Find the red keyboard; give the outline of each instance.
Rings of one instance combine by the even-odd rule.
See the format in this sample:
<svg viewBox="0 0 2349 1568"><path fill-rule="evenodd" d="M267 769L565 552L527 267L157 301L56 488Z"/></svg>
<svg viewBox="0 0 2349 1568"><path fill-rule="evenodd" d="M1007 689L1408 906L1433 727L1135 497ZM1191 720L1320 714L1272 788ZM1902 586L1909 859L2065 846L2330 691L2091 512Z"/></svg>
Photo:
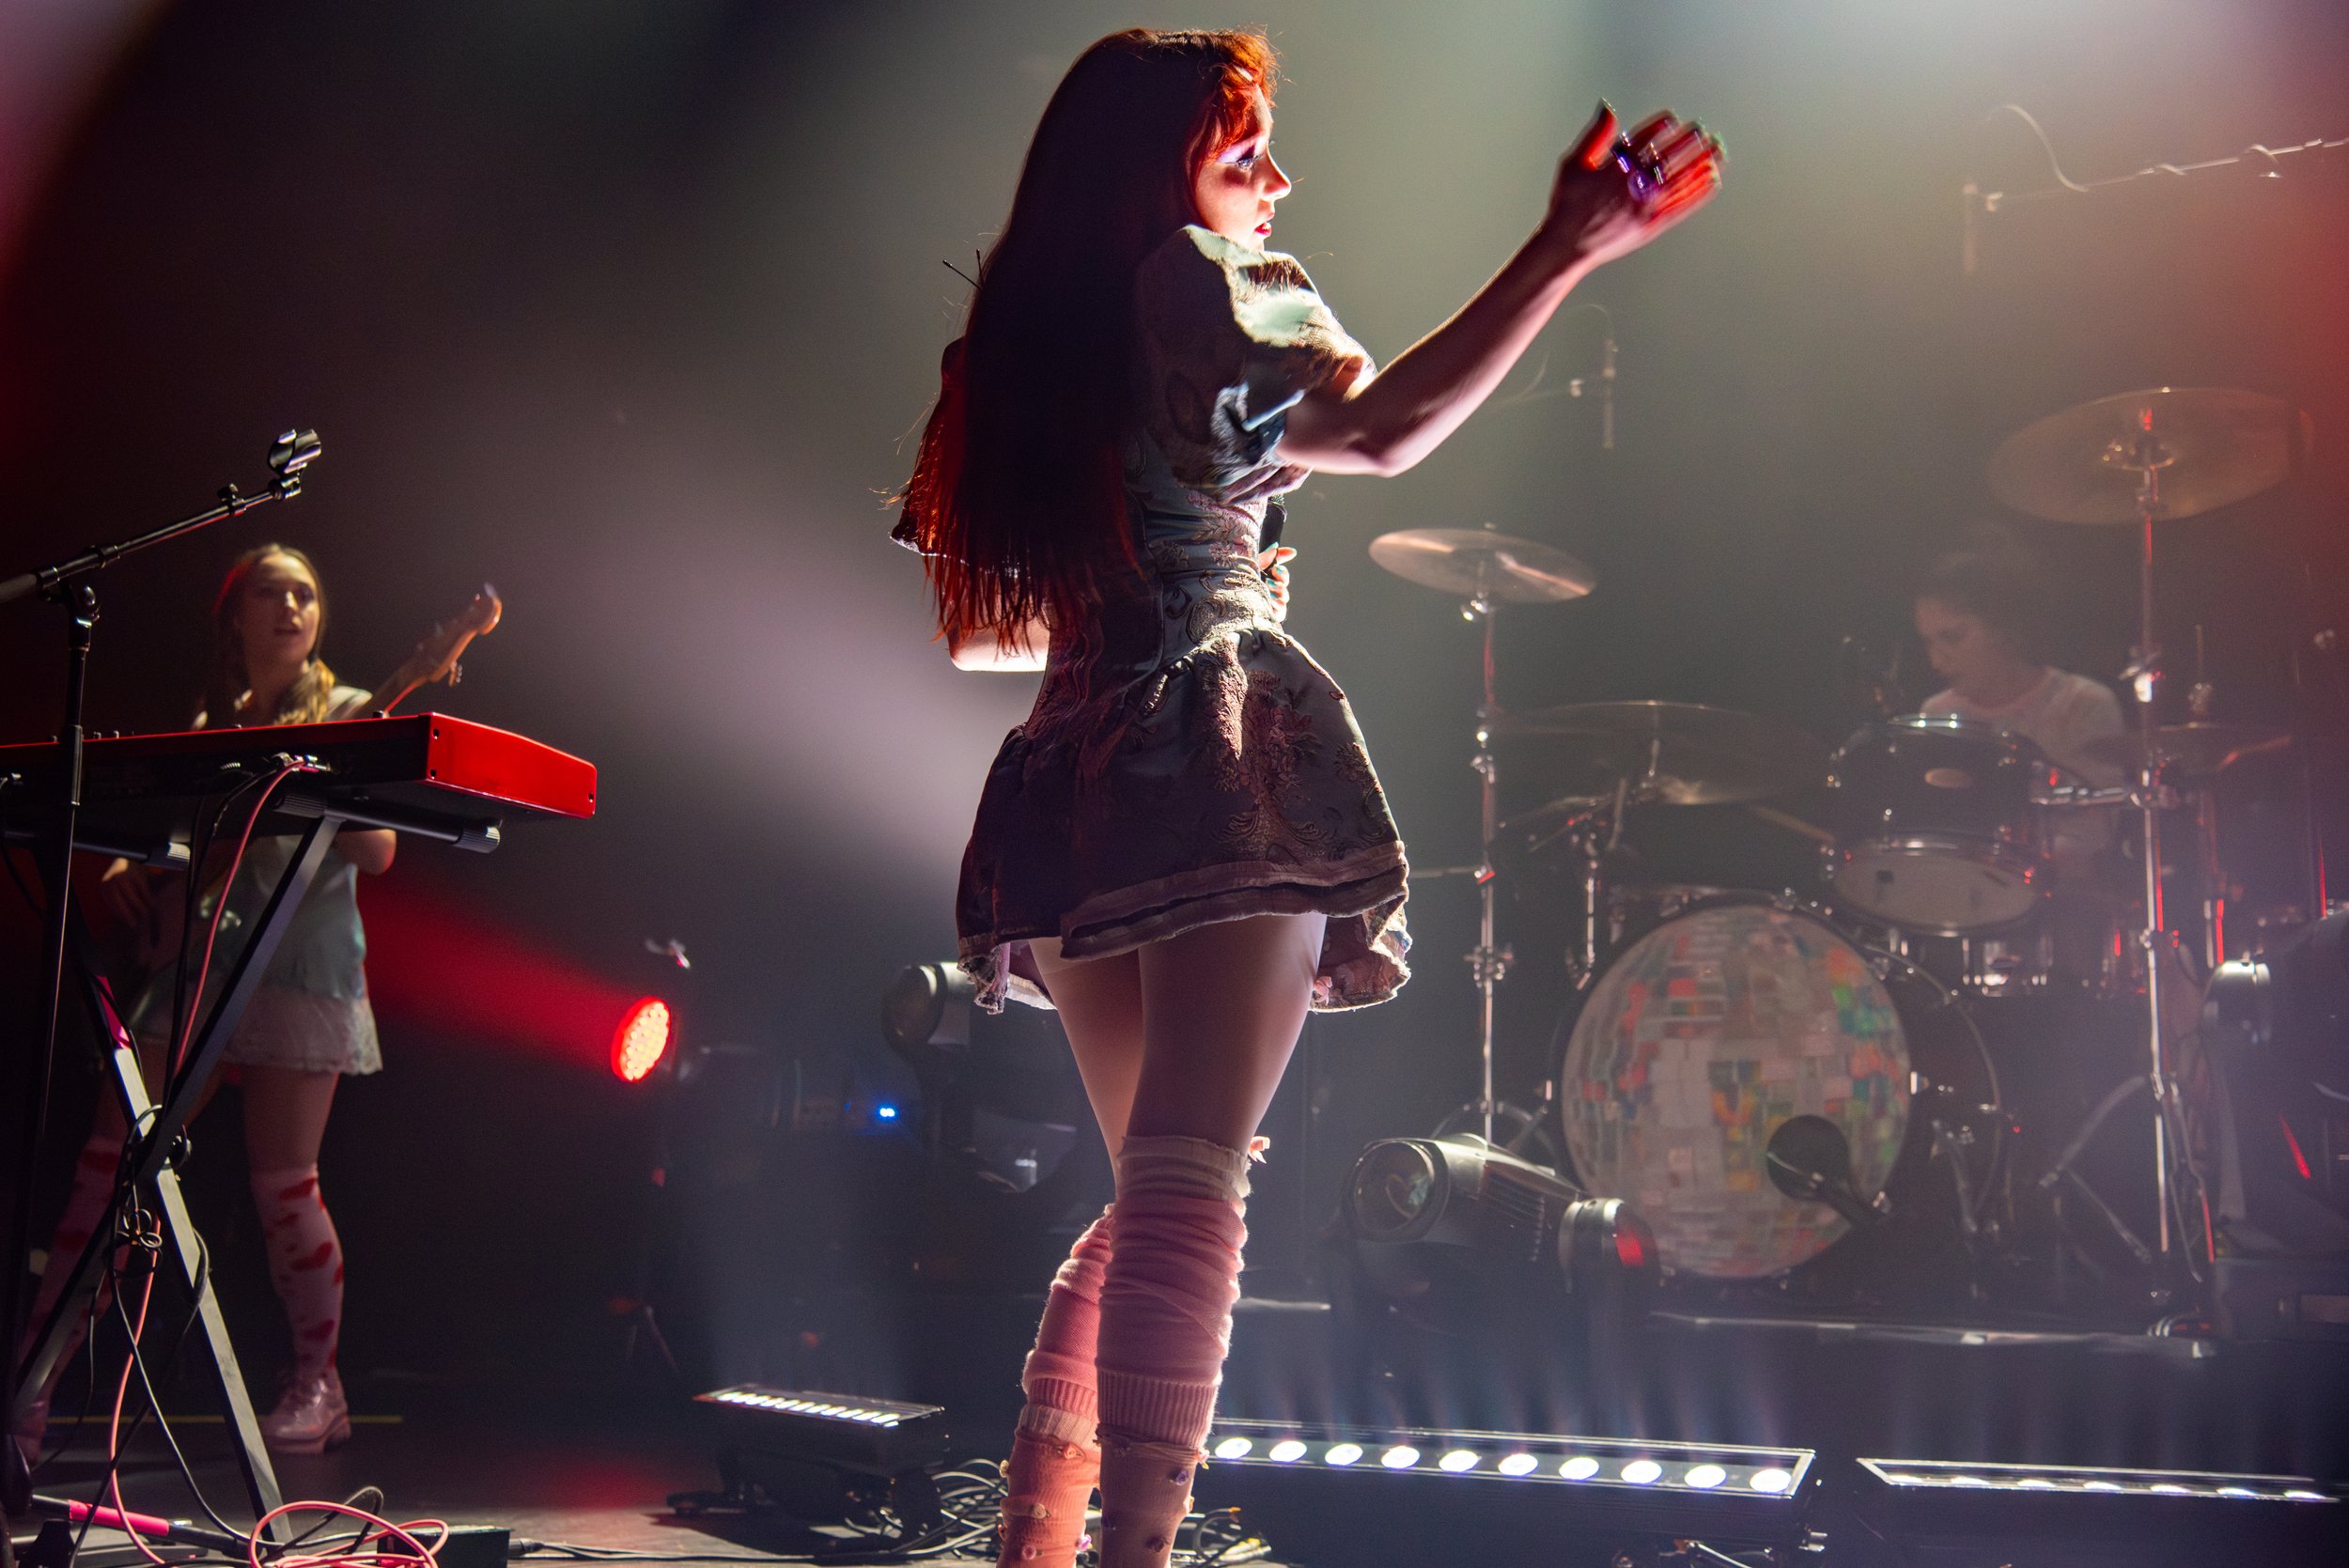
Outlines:
<svg viewBox="0 0 2349 1568"><path fill-rule="evenodd" d="M83 804L77 839L87 848L125 852L152 851L171 840L185 840L199 802L254 784L291 764L302 770L281 786L257 831L291 832L327 810L368 825L391 827L479 848L493 847L501 822L540 816L588 818L595 812L597 774L593 764L521 736L443 714L420 713L314 723L92 738L86 742ZM53 743L0 745L0 783L18 775L6 791L10 837L31 827L32 802L53 799L58 753Z"/></svg>

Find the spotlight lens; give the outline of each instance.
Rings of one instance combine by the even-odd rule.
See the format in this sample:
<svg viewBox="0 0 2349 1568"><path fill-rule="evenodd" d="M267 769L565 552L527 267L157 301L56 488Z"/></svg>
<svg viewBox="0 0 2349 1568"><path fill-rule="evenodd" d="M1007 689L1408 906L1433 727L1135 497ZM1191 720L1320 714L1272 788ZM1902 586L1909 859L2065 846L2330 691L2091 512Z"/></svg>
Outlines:
<svg viewBox="0 0 2349 1568"><path fill-rule="evenodd" d="M1517 1477L1532 1473L1537 1467L1538 1461L1531 1453L1516 1452L1503 1457L1497 1463L1497 1469L1503 1475Z"/></svg>
<svg viewBox="0 0 2349 1568"><path fill-rule="evenodd" d="M2306 1489L2289 1489L2282 1495L2286 1500L2308 1501L2326 1501L2330 1500L2325 1494Z"/></svg>
<svg viewBox="0 0 2349 1568"><path fill-rule="evenodd" d="M1947 1483L1952 1487L1968 1488L1986 1488L1991 1486L1991 1483L1982 1478L1969 1475L1959 1474L1949 1477Z"/></svg>
<svg viewBox="0 0 2349 1568"><path fill-rule="evenodd" d="M2118 1493L2123 1488L2116 1483L2101 1480L2092 1480L2082 1483L2082 1490L2102 1493ZM1953 1481L1952 1484L1961 1483Z"/></svg>
<svg viewBox="0 0 2349 1568"><path fill-rule="evenodd" d="M614 1032L609 1061L614 1074L627 1083L642 1082L659 1064L670 1044L671 1016L667 1003L650 997L640 1000L629 1009Z"/></svg>
<svg viewBox="0 0 2349 1568"><path fill-rule="evenodd" d="M2149 1489L2153 1494L2180 1496L2192 1495L2190 1489L2183 1485L2165 1483L2153 1484Z"/></svg>
<svg viewBox="0 0 2349 1568"><path fill-rule="evenodd" d="M1364 1451L1360 1445L1348 1442L1334 1445L1325 1452L1324 1462L1330 1465L1339 1467L1352 1466L1363 1457Z"/></svg>
<svg viewBox="0 0 2349 1568"><path fill-rule="evenodd" d="M1638 1459L1626 1464L1619 1472L1622 1480L1634 1484L1644 1485L1656 1483L1662 1476L1662 1467L1657 1462L1647 1459Z"/></svg>
<svg viewBox="0 0 2349 1568"><path fill-rule="evenodd" d="M1419 1451L1407 1445L1397 1445L1385 1452L1380 1457L1380 1465L1391 1469L1399 1469L1410 1467L1419 1462L1421 1455Z"/></svg>
<svg viewBox="0 0 2349 1568"><path fill-rule="evenodd" d="M1480 1463L1480 1455L1471 1451L1464 1450L1455 1450L1446 1452L1439 1460L1439 1467L1441 1470L1452 1473L1461 1473L1474 1468Z"/></svg>
<svg viewBox="0 0 2349 1568"><path fill-rule="evenodd" d="M2217 1496L2232 1498L2257 1498L2257 1493L2250 1489L2234 1486L2217 1488Z"/></svg>
<svg viewBox="0 0 2349 1568"><path fill-rule="evenodd" d="M1293 1438L1283 1440L1274 1444L1268 1452L1268 1457L1274 1462L1285 1464L1294 1462L1304 1456L1307 1452L1307 1444Z"/></svg>
<svg viewBox="0 0 2349 1568"><path fill-rule="evenodd" d="M1794 1482L1791 1472L1783 1468L1768 1467L1757 1471L1749 1479L1748 1485L1753 1491L1766 1494L1781 1494L1789 1491Z"/></svg>
<svg viewBox="0 0 2349 1568"><path fill-rule="evenodd" d="M1728 1478L1725 1468L1718 1465L1704 1464L1691 1467L1684 1478L1685 1483L1692 1488L1708 1489L1718 1487Z"/></svg>
<svg viewBox="0 0 2349 1568"><path fill-rule="evenodd" d="M1375 1240L1400 1240L1423 1223L1440 1202L1442 1172L1433 1157L1418 1143L1399 1140L1377 1144L1366 1151L1356 1168L1351 1206L1362 1235Z"/></svg>
<svg viewBox="0 0 2349 1568"><path fill-rule="evenodd" d="M1253 1444L1248 1437L1236 1436L1227 1437L1218 1442L1213 1449L1214 1457L1225 1460L1238 1460L1252 1452Z"/></svg>
<svg viewBox="0 0 2349 1568"><path fill-rule="evenodd" d="M1577 1455L1561 1462L1558 1472L1562 1478L1571 1481L1587 1480L1596 1475L1600 1467L1599 1462L1595 1458L1585 1455Z"/></svg>

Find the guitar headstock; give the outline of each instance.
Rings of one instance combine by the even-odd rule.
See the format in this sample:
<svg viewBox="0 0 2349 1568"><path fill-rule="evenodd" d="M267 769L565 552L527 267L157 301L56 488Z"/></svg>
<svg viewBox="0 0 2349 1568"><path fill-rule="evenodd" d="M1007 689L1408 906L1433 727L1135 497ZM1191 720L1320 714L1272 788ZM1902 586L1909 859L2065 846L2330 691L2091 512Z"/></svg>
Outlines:
<svg viewBox="0 0 2349 1568"><path fill-rule="evenodd" d="M485 583L464 609L455 616L437 625L417 645L411 660L425 671L415 678L418 685L446 679L456 671L459 660L471 640L494 629L503 615L503 602L494 586Z"/></svg>
<svg viewBox="0 0 2349 1568"><path fill-rule="evenodd" d="M503 614L503 600L493 586L486 584L458 614L435 626L419 643L390 678L378 689L379 711L387 712L421 685L458 678L459 660L472 640L495 629Z"/></svg>

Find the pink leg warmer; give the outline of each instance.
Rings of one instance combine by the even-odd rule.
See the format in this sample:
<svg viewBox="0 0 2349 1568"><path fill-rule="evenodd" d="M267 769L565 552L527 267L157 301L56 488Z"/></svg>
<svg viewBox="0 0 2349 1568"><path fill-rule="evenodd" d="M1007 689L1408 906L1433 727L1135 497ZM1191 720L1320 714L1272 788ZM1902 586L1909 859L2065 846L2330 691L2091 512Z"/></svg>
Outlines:
<svg viewBox="0 0 2349 1568"><path fill-rule="evenodd" d="M343 1298L344 1265L339 1239L319 1193L317 1165L284 1170L251 1172L251 1181L269 1258L272 1282L288 1316L294 1341L297 1377L306 1383L319 1378L334 1364Z"/></svg>
<svg viewBox="0 0 2349 1568"><path fill-rule="evenodd" d="M25 1342L18 1347L20 1356L30 1348L31 1341L64 1292L69 1272L104 1214L123 1149L120 1133L92 1133L77 1157L71 1188L50 1241L48 1257L24 1328ZM42 1393L44 1400L81 1341L87 1317L79 1320Z"/></svg>
<svg viewBox="0 0 2349 1568"><path fill-rule="evenodd" d="M1105 1278L1098 1341L1099 1406L1102 1430L1127 1439L1196 1450L1208 1432L1229 1339L1246 1234L1242 1219L1248 1188L1246 1152L1190 1138L1128 1138L1119 1158L1115 1243Z"/></svg>
<svg viewBox="0 0 2349 1568"><path fill-rule="evenodd" d="M1018 1424L1020 1431L1066 1444L1093 1444L1099 1418L1096 1359L1104 1278L1112 1249L1113 1209L1106 1210L1078 1239L1050 1287L1034 1347L1025 1363L1023 1385L1027 1402Z"/></svg>

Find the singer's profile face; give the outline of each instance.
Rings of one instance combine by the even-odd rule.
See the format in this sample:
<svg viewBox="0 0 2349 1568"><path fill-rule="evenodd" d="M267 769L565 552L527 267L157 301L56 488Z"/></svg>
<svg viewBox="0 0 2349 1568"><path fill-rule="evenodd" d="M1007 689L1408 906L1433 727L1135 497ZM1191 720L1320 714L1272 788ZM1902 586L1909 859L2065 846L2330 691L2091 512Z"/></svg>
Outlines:
<svg viewBox="0 0 2349 1568"><path fill-rule="evenodd" d="M299 560L274 553L257 563L247 576L237 618L248 674L297 665L307 660L316 645L319 624L319 585L311 573Z"/></svg>
<svg viewBox="0 0 2349 1568"><path fill-rule="evenodd" d="M1192 186L1201 225L1239 245L1261 251L1270 236L1275 205L1291 188L1291 182L1271 157L1271 116L1262 92L1254 94L1250 123L1239 138L1211 152L1198 170Z"/></svg>

